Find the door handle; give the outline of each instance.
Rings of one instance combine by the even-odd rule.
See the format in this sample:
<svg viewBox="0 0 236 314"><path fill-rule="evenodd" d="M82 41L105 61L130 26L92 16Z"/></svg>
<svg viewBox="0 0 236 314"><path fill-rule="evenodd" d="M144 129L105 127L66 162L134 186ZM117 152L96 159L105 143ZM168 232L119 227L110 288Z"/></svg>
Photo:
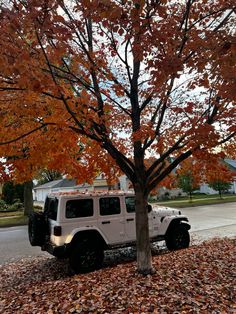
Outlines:
<svg viewBox="0 0 236 314"><path fill-rule="evenodd" d="M102 224L110 224L110 221L102 221Z"/></svg>
<svg viewBox="0 0 236 314"><path fill-rule="evenodd" d="M134 221L134 218L130 218L126 219L127 222L132 221Z"/></svg>

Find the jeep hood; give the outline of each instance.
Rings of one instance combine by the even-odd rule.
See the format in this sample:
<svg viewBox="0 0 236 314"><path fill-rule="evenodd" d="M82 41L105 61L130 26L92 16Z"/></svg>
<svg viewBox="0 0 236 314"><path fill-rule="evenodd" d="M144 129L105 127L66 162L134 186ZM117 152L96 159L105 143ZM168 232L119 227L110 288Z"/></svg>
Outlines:
<svg viewBox="0 0 236 314"><path fill-rule="evenodd" d="M163 217L163 216L180 215L181 215L181 214L180 210L175 209L167 207L156 205L152 205L152 209L154 214L157 216Z"/></svg>

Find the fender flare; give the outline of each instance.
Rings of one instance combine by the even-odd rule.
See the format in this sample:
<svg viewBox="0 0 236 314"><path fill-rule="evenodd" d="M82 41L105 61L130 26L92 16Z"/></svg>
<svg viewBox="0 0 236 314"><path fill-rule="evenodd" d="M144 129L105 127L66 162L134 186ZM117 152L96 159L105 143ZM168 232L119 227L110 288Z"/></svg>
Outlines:
<svg viewBox="0 0 236 314"><path fill-rule="evenodd" d="M97 245L101 245L103 249L106 249L107 247L107 243L103 236L96 228L91 229L85 228L81 228L83 229L77 229L73 230L73 233L69 235L66 240L66 243L69 248L73 246L74 244L79 242L80 241L85 239L93 242L97 244Z"/></svg>
<svg viewBox="0 0 236 314"><path fill-rule="evenodd" d="M185 217L180 217L172 219L167 229L166 234L167 234L172 231L174 227L181 224L183 226L187 229L185 230L189 230L191 227L188 223L188 219Z"/></svg>

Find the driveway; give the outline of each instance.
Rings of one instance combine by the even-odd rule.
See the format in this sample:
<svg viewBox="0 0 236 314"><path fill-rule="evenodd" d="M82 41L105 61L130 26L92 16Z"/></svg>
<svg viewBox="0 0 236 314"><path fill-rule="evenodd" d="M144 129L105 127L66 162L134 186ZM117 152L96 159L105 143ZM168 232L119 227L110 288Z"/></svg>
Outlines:
<svg viewBox="0 0 236 314"><path fill-rule="evenodd" d="M196 207L192 207L181 209L181 212L187 216L191 225L191 233L192 243L194 243L215 237L236 237L236 203L231 203ZM43 255L50 256L48 253L41 251L39 247L33 247L29 244L27 232L27 226L18 226L20 227L0 228L0 264L6 263L26 257Z"/></svg>

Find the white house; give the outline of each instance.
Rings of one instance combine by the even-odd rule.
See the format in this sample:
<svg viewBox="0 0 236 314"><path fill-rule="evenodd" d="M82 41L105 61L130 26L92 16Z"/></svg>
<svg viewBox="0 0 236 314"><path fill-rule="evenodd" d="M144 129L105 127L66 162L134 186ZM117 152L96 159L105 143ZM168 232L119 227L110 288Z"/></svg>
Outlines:
<svg viewBox="0 0 236 314"><path fill-rule="evenodd" d="M48 182L42 185L37 186L33 188L33 200L37 202L44 202L46 198L47 194L48 194L58 189L70 188L75 186L76 185L76 181L75 180L63 179L60 179L49 182Z"/></svg>
<svg viewBox="0 0 236 314"><path fill-rule="evenodd" d="M231 186L229 190L230 193L236 194L236 160L228 159L224 159L224 161L229 168L235 175L234 180L232 182ZM201 193L210 194L214 194L218 193L218 192L208 186L208 184L204 183L200 186L200 191Z"/></svg>
<svg viewBox="0 0 236 314"><path fill-rule="evenodd" d="M89 191L95 191L108 190L111 188L107 183L106 179L104 179L103 175L100 175L94 180L92 185L90 185L86 183L78 185L76 184L76 180L62 179L49 182L42 185L37 186L33 188L33 199L35 203L40 204L44 203L45 200L47 195L52 192L61 191L82 191L80 192ZM126 191L129 189L129 181L125 175L124 175L119 178L119 183L116 185L112 186L113 189L120 189Z"/></svg>
<svg viewBox="0 0 236 314"><path fill-rule="evenodd" d="M105 180L102 174L94 180L92 186L86 183L78 185L76 184L76 180L63 179L57 180L50 182L44 184L33 188L33 196L34 202L41 204L45 201L47 194L60 190L65 191L85 191L108 190L112 188L108 185L106 179ZM125 191L130 190L131 186L130 182L126 176L122 175L119 179L119 184L112 186L113 189L119 189ZM236 160L228 159L224 160L232 171L235 172L235 178L229 191L236 194ZM164 195L168 192L171 197L175 197L181 194L184 195L183 191L180 189L174 189L170 190L165 188L160 188L158 195ZM202 184L200 187L200 192L207 194L216 194L217 192L212 189L206 184Z"/></svg>

